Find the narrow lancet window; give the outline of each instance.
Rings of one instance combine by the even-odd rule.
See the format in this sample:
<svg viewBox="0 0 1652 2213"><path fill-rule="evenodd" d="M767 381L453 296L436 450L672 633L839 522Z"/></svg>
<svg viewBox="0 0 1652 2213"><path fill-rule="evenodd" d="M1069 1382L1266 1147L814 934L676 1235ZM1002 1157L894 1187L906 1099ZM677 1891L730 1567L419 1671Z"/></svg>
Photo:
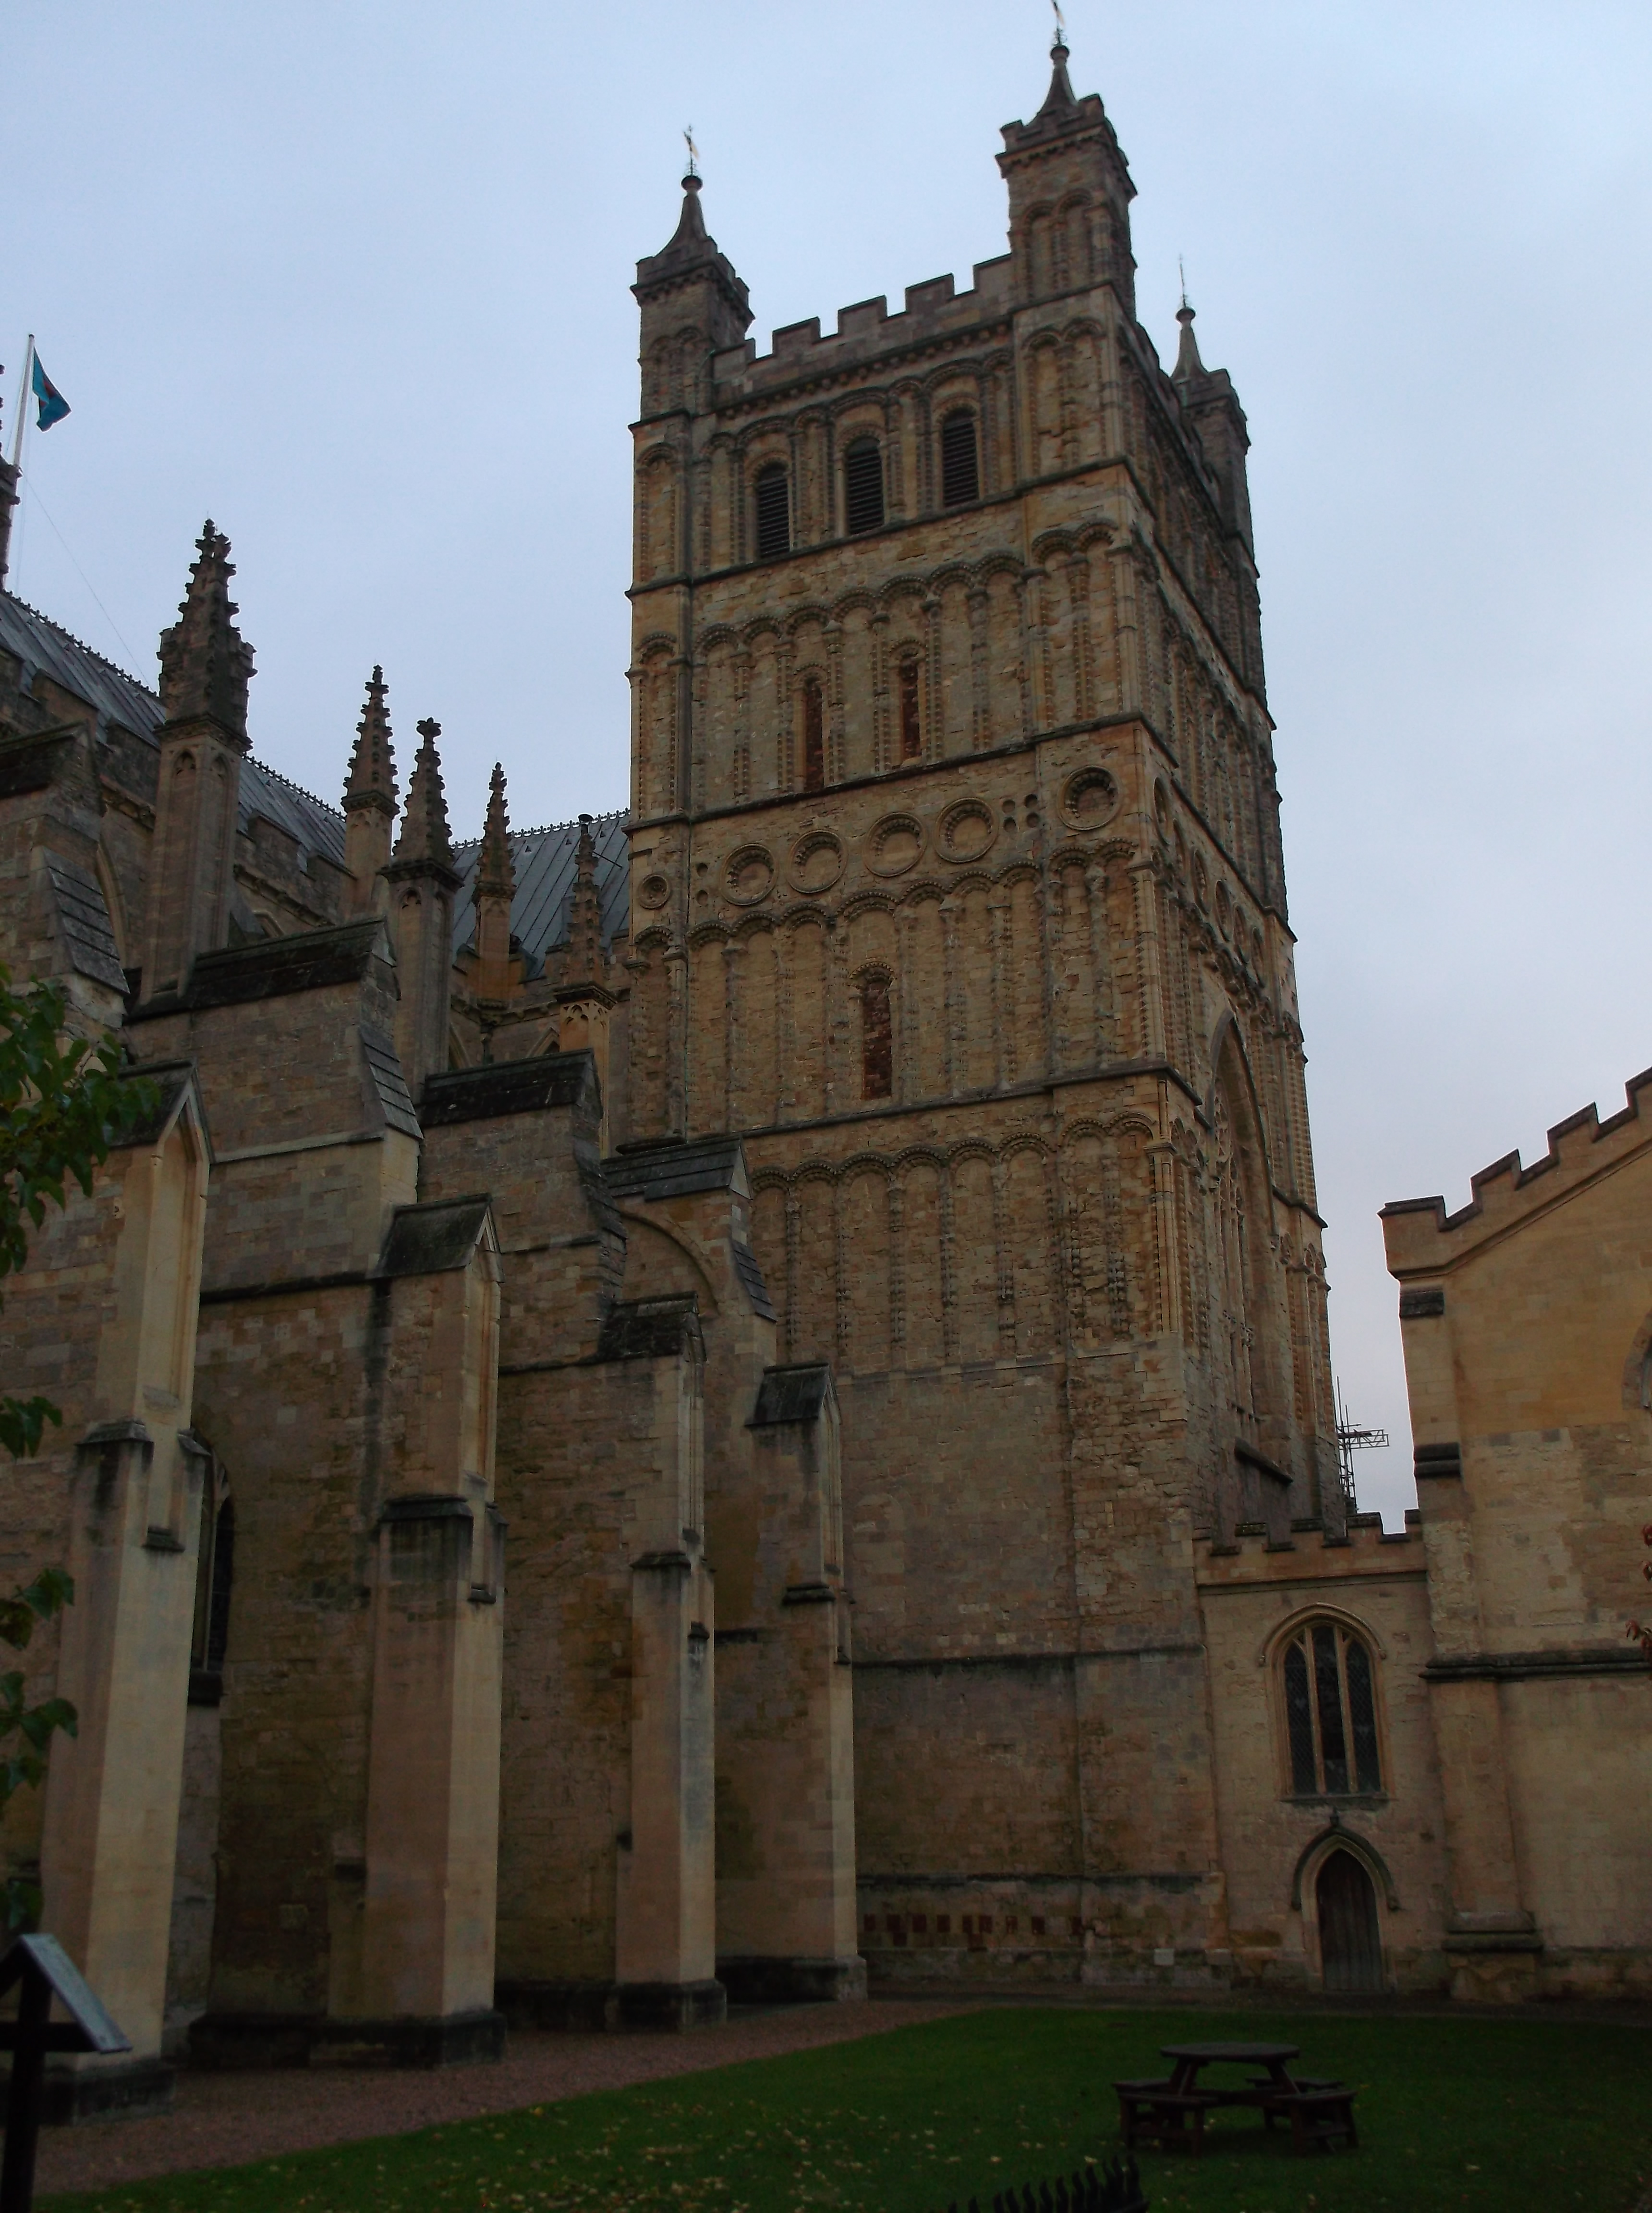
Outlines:
<svg viewBox="0 0 1652 2213"><path fill-rule="evenodd" d="M917 759L922 756L922 735L919 664L915 656L900 661L899 674L899 758L903 760Z"/></svg>
<svg viewBox="0 0 1652 2213"><path fill-rule="evenodd" d="M789 476L783 463L767 464L758 472L755 481L756 558L768 560L783 555L791 549Z"/></svg>
<svg viewBox="0 0 1652 2213"><path fill-rule="evenodd" d="M890 978L883 973L872 973L863 979L861 992L863 1061L863 1097L867 1100L887 1099L893 1095L893 1050Z"/></svg>
<svg viewBox="0 0 1652 2213"><path fill-rule="evenodd" d="M818 677L806 677L802 688L803 775L803 789L808 791L820 791L825 785L824 709L822 686Z"/></svg>
<svg viewBox="0 0 1652 2213"><path fill-rule="evenodd" d="M980 497L976 418L969 410L960 409L950 412L943 418L941 431L942 505L950 508L975 502Z"/></svg>
<svg viewBox="0 0 1652 2213"><path fill-rule="evenodd" d="M885 519L882 456L878 442L869 436L854 440L847 448L844 458L845 526L849 534L860 534L881 528Z"/></svg>

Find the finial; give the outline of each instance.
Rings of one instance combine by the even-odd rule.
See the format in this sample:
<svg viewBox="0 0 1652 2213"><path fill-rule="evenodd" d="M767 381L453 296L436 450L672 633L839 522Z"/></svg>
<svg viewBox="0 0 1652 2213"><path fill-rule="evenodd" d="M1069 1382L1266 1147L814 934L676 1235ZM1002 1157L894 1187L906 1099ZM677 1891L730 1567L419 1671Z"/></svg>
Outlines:
<svg viewBox="0 0 1652 2213"><path fill-rule="evenodd" d="M161 636L161 697L168 721L209 716L245 743L247 686L253 669L253 653L233 625L238 606L229 599L229 580L235 574L229 542L209 518L204 524L177 623Z"/></svg>
<svg viewBox="0 0 1652 2213"><path fill-rule="evenodd" d="M685 189L688 188L691 180L697 187L699 181L698 160L698 151L693 135L693 128L692 123L682 133L687 149L688 159L687 176L684 179Z"/></svg>
<svg viewBox="0 0 1652 2213"><path fill-rule="evenodd" d="M1179 255L1178 265L1180 286L1180 310L1190 314L1193 312L1191 308L1187 292L1185 265L1185 259Z"/></svg>
<svg viewBox="0 0 1652 2213"><path fill-rule="evenodd" d="M453 855L440 763L434 741L442 734L440 722L427 717L415 725L421 741L409 783L395 857L398 861L418 860L435 863L451 871Z"/></svg>
<svg viewBox="0 0 1652 2213"><path fill-rule="evenodd" d="M362 807L375 807L387 814L394 812L397 788L391 729L387 712L387 689L381 665L375 663L366 686L366 694L346 780L344 806L346 813Z"/></svg>
<svg viewBox="0 0 1652 2213"><path fill-rule="evenodd" d="M509 899L515 892L515 873L506 799L506 782L502 765L496 762L491 776L479 867L478 891L495 893Z"/></svg>
<svg viewBox="0 0 1652 2213"><path fill-rule="evenodd" d="M1176 319L1180 326L1180 336L1178 356L1173 376L1177 381L1205 374L1193 327L1195 314L1187 296L1185 273L1183 269L1181 299Z"/></svg>

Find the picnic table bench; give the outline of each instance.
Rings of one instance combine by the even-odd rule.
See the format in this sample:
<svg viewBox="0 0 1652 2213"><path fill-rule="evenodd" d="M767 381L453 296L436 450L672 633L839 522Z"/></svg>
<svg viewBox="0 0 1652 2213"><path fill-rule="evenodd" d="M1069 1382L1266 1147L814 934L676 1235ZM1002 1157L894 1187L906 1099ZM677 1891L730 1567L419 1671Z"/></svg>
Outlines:
<svg viewBox="0 0 1652 2213"><path fill-rule="evenodd" d="M1116 2081L1125 2147L1131 2151L1143 2143L1198 2156L1204 2146L1205 2120L1210 2112L1227 2106L1256 2106L1267 2128L1279 2119L1289 2120L1295 2152L1329 2149L1338 2140L1356 2148L1352 2091L1338 2082L1291 2076L1287 2063L1300 2055L1297 2045L1260 2042L1217 2041L1161 2047L1161 2056L1173 2063L1170 2076ZM1205 2066L1232 2064L1264 2069L1243 2084L1201 2087L1199 2077Z"/></svg>

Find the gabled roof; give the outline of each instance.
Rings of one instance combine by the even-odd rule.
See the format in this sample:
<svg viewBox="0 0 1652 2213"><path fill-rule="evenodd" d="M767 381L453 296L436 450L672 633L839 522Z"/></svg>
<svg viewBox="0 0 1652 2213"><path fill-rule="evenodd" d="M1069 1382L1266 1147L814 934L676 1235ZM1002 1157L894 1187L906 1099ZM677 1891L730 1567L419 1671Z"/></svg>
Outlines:
<svg viewBox="0 0 1652 2213"><path fill-rule="evenodd" d="M529 960L541 960L546 950L567 941L569 895L575 881L580 825L576 821L509 833L509 841L516 881L511 911L511 932ZM591 823L604 948L629 926L627 813L595 816ZM473 940L475 933L475 891L483 842L479 838L454 846L454 858L464 881L454 904L454 942L455 953Z"/></svg>

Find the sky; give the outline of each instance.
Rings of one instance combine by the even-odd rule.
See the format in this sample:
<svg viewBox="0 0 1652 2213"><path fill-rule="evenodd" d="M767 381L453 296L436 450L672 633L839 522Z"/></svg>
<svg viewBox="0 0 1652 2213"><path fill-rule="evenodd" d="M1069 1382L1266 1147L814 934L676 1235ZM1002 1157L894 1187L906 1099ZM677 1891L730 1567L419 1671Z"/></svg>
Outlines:
<svg viewBox="0 0 1652 2213"><path fill-rule="evenodd" d="M951 271L1005 249L999 127L1042 102L1051 15L1041 0L631 0L622 9L504 0L57 2L0 16L0 195L10 215L0 296L7 449L27 330L74 412L27 447L10 588L147 681L206 515L233 540L242 629L259 656L250 717L258 756L336 802L368 669L382 661L404 762L418 717L437 716L455 832L478 830L496 758L519 826L625 803L631 440L637 401L634 265L674 229L686 125L701 149L707 224L751 287L755 334ZM1652 583L1652 436L1641 385L1652 344L1652 9L1604 0L1070 0L1075 88L1100 91L1132 167L1140 314L1170 359L1182 260L1205 362L1232 371L1252 430L1251 481L1338 1372L1351 1414L1393 1439L1357 1462L1362 1502L1395 1525L1413 1497L1396 1307L1376 1215L1385 1200L1439 1192L1464 1204L1471 1175L1594 1100L1609 1114L1652 1052L1643 954L1652 773L1646 646Z"/></svg>

